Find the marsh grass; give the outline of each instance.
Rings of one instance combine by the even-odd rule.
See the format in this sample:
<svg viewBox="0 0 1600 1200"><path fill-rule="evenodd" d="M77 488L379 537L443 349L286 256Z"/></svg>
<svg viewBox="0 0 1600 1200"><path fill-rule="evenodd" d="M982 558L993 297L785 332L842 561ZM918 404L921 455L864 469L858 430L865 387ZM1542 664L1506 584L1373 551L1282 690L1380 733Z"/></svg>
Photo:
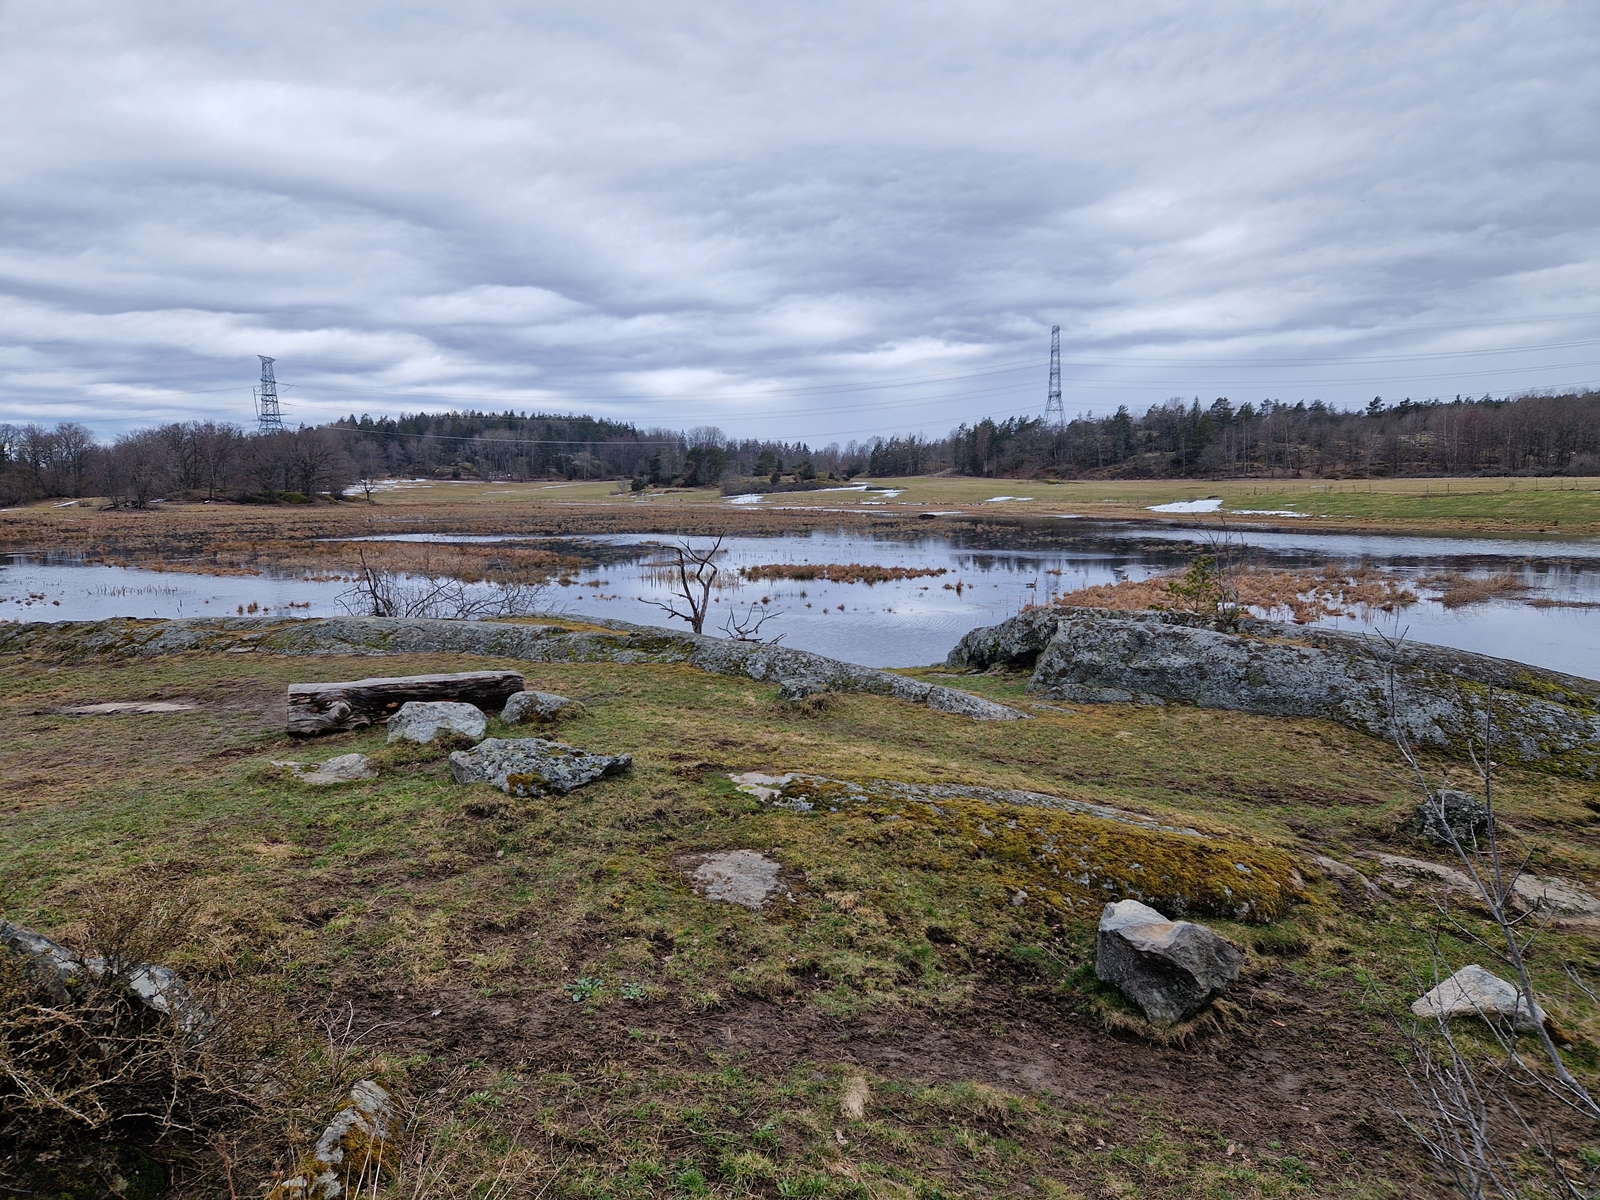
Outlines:
<svg viewBox="0 0 1600 1200"><path fill-rule="evenodd" d="M1335 616L1367 616L1374 612L1392 612L1415 604L1420 597L1407 582L1372 565L1342 566L1331 564L1317 571L1246 568L1230 574L1230 586L1239 604L1257 617L1305 623ZM1099 607L1131 611L1150 609L1181 612L1208 613L1208 609L1196 601L1193 568L1187 573L1172 573L1112 584L1094 585L1055 596L1053 603L1063 606Z"/></svg>

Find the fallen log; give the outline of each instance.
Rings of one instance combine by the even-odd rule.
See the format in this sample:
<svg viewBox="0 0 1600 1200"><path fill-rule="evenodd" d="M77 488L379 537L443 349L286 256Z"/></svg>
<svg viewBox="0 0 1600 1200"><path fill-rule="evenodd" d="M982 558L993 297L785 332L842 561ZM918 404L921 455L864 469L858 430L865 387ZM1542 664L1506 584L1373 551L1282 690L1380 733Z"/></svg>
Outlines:
<svg viewBox="0 0 1600 1200"><path fill-rule="evenodd" d="M491 714L500 711L509 697L526 689L523 675L510 671L482 671L402 677L372 678L353 681L288 685L288 734L307 737L362 729L385 719L408 701L455 701L473 704Z"/></svg>

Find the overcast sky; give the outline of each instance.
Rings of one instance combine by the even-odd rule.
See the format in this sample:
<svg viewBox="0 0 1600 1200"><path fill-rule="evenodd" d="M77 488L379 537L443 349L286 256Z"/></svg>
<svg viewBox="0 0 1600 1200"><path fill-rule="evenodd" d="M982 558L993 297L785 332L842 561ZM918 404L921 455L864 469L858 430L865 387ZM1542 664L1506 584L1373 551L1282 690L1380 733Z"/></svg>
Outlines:
<svg viewBox="0 0 1600 1200"><path fill-rule="evenodd" d="M258 354L273 355L289 420L460 407L585 411L639 422L830 442L1043 410L1050 325L1062 326L1066 412L1143 409L1170 396L1369 401L1600 383L1600 12L1595 2L1077 3L661 0L197 3L186 0L0 0L0 422L82 420L104 438L138 424L199 417L249 422Z"/></svg>

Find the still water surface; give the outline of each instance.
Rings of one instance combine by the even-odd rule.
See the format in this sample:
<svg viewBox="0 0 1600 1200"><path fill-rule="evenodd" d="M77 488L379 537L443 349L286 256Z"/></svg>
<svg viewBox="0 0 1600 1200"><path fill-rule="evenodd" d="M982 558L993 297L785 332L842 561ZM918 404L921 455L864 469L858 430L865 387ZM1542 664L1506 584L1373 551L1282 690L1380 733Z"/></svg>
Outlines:
<svg viewBox="0 0 1600 1200"><path fill-rule="evenodd" d="M727 539L721 577L731 582L740 567L779 563L854 563L942 570L945 574L869 585L785 580L737 583L717 590L707 633L753 604L778 614L762 629L763 636L783 635L783 643L866 665L905 666L938 662L964 633L1076 588L1165 572L1189 562L1207 535L1197 529L1078 525L1054 534L965 531L958 536L889 537L837 532ZM1240 532L1254 561L1278 567L1367 561L1412 580L1448 569L1480 574L1509 570L1520 574L1534 597L1573 606L1541 608L1504 600L1452 610L1427 600L1394 614L1376 614L1372 621L1333 618L1321 624L1357 631L1376 631L1496 655L1600 679L1600 542L1362 536ZM235 615L241 607L279 616L323 616L346 611L337 598L349 585L288 575L205 576L12 556L0 559L0 620L91 620L114 616L157 617ZM649 601L667 599L666 589L643 569L663 539L630 535L534 539L432 534L396 536L395 540L458 542L531 540L593 563L549 591L549 609L577 616L596 615L647 624L676 624Z"/></svg>

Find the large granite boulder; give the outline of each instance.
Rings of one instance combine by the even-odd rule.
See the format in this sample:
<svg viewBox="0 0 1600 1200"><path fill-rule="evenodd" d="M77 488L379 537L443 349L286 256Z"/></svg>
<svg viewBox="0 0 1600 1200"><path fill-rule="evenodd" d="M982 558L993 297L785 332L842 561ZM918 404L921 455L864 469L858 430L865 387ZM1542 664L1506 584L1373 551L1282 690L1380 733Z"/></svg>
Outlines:
<svg viewBox="0 0 1600 1200"><path fill-rule="evenodd" d="M512 796L524 797L551 792L565 794L603 777L619 774L631 766L631 755L613 756L593 753L543 738L513 739L489 738L469 750L455 751L449 758L452 775L458 783L490 783Z"/></svg>
<svg viewBox="0 0 1600 1200"><path fill-rule="evenodd" d="M501 717L502 723L511 724L533 721L542 722L564 719L580 715L584 707L577 702L559 695L537 691L528 690L512 695L506 702Z"/></svg>
<svg viewBox="0 0 1600 1200"><path fill-rule="evenodd" d="M1152 1022L1172 1023L1191 1015L1222 994L1238 976L1245 956L1237 946L1207 927L1187 921L1170 921L1152 908L1131 899L1105 905L1099 925L1096 958L1096 977L1118 988L1130 1000L1138 1005Z"/></svg>
<svg viewBox="0 0 1600 1200"><path fill-rule="evenodd" d="M476 741L482 738L487 728L487 716L473 704L446 701L432 702L411 701L404 704L388 721L387 742L407 741L424 744L432 743L443 735L454 735Z"/></svg>
<svg viewBox="0 0 1600 1200"><path fill-rule="evenodd" d="M1055 607L1030 610L1000 625L970 631L950 654L946 664L953 668L1032 667L1031 693L1074 702L1177 703L1271 715L1328 719L1388 739L1394 734L1389 707L1392 671L1399 727L1413 744L1439 747L1463 757L1481 740L1492 690L1496 761L1538 766L1588 778L1600 777L1600 683L1505 660L1418 643L1390 647L1361 635L1248 619L1225 631L1192 614Z"/></svg>
<svg viewBox="0 0 1600 1200"><path fill-rule="evenodd" d="M1528 1031L1537 1029L1545 1020L1545 1014L1535 1001L1530 1008L1528 1000L1516 988L1475 963L1462 968L1419 998L1410 1008L1414 1015L1425 1019L1446 1020L1460 1016L1478 1017L1488 1021L1509 1021L1517 1030Z"/></svg>

